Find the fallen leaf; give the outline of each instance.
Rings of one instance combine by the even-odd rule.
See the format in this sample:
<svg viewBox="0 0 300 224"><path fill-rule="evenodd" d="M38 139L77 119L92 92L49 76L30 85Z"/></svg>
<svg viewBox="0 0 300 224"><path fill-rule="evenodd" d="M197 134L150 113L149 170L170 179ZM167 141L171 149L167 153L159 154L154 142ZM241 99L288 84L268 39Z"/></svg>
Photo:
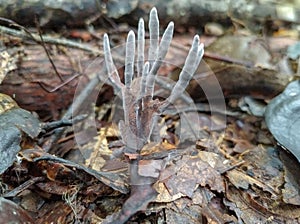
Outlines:
<svg viewBox="0 0 300 224"><path fill-rule="evenodd" d="M0 54L0 84L1 84L6 75L11 71L16 69L17 67L16 63L16 59L10 55L9 54L7 51L1 51Z"/></svg>
<svg viewBox="0 0 300 224"><path fill-rule="evenodd" d="M225 165L224 161L221 157L214 153L208 152L204 152L200 151L196 156L185 155L178 161L170 165L164 170L162 171L160 176L160 180L163 184L156 183L155 185L156 189L159 193L157 200L162 201L168 202L172 200L175 200L182 196L187 196L193 199L195 190L197 189L199 185L203 187L208 187L212 190L219 192L224 192L225 188L224 187L223 179L221 176L221 171L226 169L227 165Z"/></svg>
<svg viewBox="0 0 300 224"><path fill-rule="evenodd" d="M4 198L0 197L0 218L1 222L19 224L25 223L29 224L33 224L34 222L33 220L28 213L19 206L13 202Z"/></svg>
<svg viewBox="0 0 300 224"><path fill-rule="evenodd" d="M29 112L18 107L17 103L9 96L4 94L0 94L0 140L1 138L0 147L0 157L1 161L0 168L0 174L1 174L16 161L18 152L21 150L20 144L22 139L22 132L33 138L37 137L41 130L39 120L35 117Z"/></svg>

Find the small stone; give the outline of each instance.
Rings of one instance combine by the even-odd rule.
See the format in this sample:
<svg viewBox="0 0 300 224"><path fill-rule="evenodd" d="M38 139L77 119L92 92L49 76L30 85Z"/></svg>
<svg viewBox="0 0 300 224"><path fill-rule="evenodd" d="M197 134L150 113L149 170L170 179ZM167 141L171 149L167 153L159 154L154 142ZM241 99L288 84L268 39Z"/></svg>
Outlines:
<svg viewBox="0 0 300 224"><path fill-rule="evenodd" d="M212 23L207 23L204 28L204 30L206 35L215 36L220 36L224 34L224 30L222 26L221 25L217 23L211 22Z"/></svg>

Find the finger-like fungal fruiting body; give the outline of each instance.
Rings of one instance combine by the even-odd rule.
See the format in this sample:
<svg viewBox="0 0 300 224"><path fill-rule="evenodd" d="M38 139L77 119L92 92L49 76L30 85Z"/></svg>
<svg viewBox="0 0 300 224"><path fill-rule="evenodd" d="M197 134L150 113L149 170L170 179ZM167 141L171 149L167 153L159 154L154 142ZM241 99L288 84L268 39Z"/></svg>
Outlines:
<svg viewBox="0 0 300 224"><path fill-rule="evenodd" d="M164 101L154 100L153 95L156 75L159 69L162 64L167 53L173 37L174 23L170 22L164 32L159 42L159 22L156 8L153 8L150 13L149 24L149 35L150 37L147 61L145 61L144 51L145 49L145 31L143 18L139 20L137 36L137 42L133 30L128 33L126 44L125 67L125 83L123 84L120 80L119 74L113 61L110 49L108 36L105 33L103 43L105 61L109 79L117 88L121 90L122 96L124 115L124 121L121 121L119 125L122 139L127 149L131 152L138 153L142 147L146 144L150 137L156 120L155 117L162 112L164 108L173 103L182 95L190 81L202 58L204 51L198 35L195 36L190 50L188 54L183 68L180 74L179 79L168 98ZM139 78L139 89L132 85L135 78ZM137 52L134 51L137 47ZM137 60L135 63L135 57Z"/></svg>
<svg viewBox="0 0 300 224"><path fill-rule="evenodd" d="M150 35L148 54L145 58L145 31L143 18L139 20L137 36L137 42L134 32L130 31L127 37L125 55L124 83L121 82L118 72L112 58L108 36L105 33L103 43L106 68L110 82L116 90L121 90L124 115L124 119L119 122L119 127L122 140L125 146L125 152L127 156L131 153L129 171L131 188L131 195L124 204L121 211L113 217L108 218L105 223L124 223L136 212L146 207L156 196L156 191L152 188L152 184L157 180L155 177L139 173L140 164L140 160L138 156L145 144L147 144L151 137L157 139L157 127L158 116L163 113L165 109L177 99L182 96L201 60L204 51L198 35L195 36L193 42L178 80L171 92L170 96L163 101L153 97L154 93L154 87L157 73L165 58L172 40L174 27L174 23L170 22L163 34L161 39L159 39L159 23L157 11L154 7L150 12L149 25L149 37Z"/></svg>

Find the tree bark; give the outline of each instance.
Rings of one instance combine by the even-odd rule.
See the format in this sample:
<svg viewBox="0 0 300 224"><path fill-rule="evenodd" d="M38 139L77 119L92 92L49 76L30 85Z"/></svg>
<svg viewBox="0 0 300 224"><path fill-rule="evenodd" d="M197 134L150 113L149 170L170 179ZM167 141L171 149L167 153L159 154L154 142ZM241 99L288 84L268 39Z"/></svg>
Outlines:
<svg viewBox="0 0 300 224"><path fill-rule="evenodd" d="M258 1L244 0L232 0L228 1L210 0L195 1L191 0L184 0L180 1L174 0L165 1L141 0L104 1L98 0L93 1L87 0L79 0L75 1L69 0L59 1L51 0L47 1L39 0L16 0L6 1L2 0L0 3L0 16L11 19L21 24L28 26L34 26L35 17L42 26L52 26L56 27L69 26L84 26L90 19L104 16L111 19L121 19L127 23L131 23L135 25L140 17L145 17L153 6L157 7L160 16L160 20L164 25L172 19L177 25L184 25L200 27L209 21L214 21L225 24L231 21L230 18L238 19L250 26L255 24L255 22L262 22L266 19L275 20L281 20L299 24L300 18L300 5L299 1L293 1L281 0L274 3L267 0Z"/></svg>
<svg viewBox="0 0 300 224"><path fill-rule="evenodd" d="M17 69L9 72L0 86L0 91L14 97L14 98L22 108L32 111L38 112L42 117L45 116L58 118L60 111L69 107L73 99L78 79L79 78L73 80L52 92L48 92L44 89L53 90L76 74L83 74L81 67L85 68L91 61L88 54L76 49L65 49L53 46L49 49L53 62L55 65L58 72L61 76L63 80L60 79L55 72L43 48L39 45L27 45L22 47L17 47L12 49L8 49L9 54L16 60Z"/></svg>

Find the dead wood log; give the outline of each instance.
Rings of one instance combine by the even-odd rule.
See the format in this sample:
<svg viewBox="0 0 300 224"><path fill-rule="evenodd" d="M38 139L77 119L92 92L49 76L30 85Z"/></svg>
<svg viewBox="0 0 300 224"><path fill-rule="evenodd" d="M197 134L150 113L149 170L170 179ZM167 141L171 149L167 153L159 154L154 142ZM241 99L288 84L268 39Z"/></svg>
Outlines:
<svg viewBox="0 0 300 224"><path fill-rule="evenodd" d="M86 68L92 60L88 54L88 53L75 49L68 49L56 46L52 46L48 49L50 53L57 70L61 77L61 80L55 72L43 48L38 45L27 45L25 46L8 49L11 56L15 58L17 66L17 69L12 71L7 74L3 82L0 86L0 92L13 96L22 108L32 111L38 112L42 117L51 115L57 119L61 110L68 108L73 99L78 80L78 78L72 79L73 77L83 75L82 68ZM64 82L68 82L67 84L63 85Z"/></svg>
<svg viewBox="0 0 300 224"><path fill-rule="evenodd" d="M136 24L139 17L145 17L153 6L157 7L160 14L162 24L167 24L168 21L173 21L178 25L185 25L201 27L208 21L216 21L223 24L230 22L230 17L239 19L246 23L252 23L253 26L257 21L261 22L265 21L266 17L271 20L281 20L296 23L300 21L300 15L299 4L296 0L290 4L290 1L283 0L279 1L275 4L267 0L261 1L236 0L228 1L213 1L209 0L197 1L186 0L178 1L127 0L119 1L91 1L87 0L69 1L66 0L58 2L54 0L47 1L39 0L29 0L25 1L18 0L0 1L0 16L14 20L19 23L28 26L33 25L36 17L42 26L50 26L54 27L67 26L81 26L94 21L101 17L116 19L122 18L126 23Z"/></svg>

